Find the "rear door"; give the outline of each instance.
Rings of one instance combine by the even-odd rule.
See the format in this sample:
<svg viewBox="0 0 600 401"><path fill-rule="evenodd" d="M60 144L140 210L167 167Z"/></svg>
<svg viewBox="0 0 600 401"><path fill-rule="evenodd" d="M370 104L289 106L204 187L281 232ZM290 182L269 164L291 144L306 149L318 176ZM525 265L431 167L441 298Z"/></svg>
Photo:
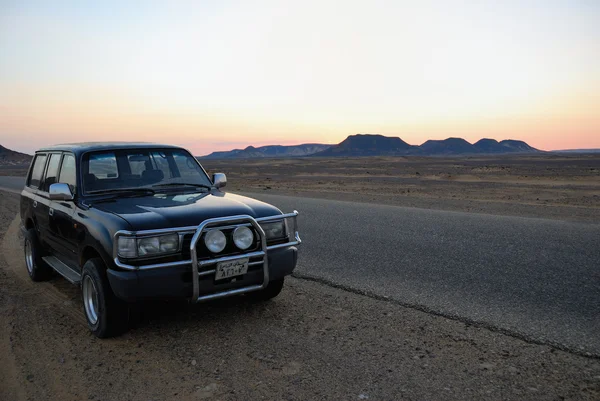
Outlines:
<svg viewBox="0 0 600 401"><path fill-rule="evenodd" d="M44 179L45 168L48 160L48 154L44 153L37 153L28 179L27 186L31 191L31 208L34 225L38 235L38 237L42 243L45 243L44 236L48 223L48 213L47 204L45 208L42 198L39 195Z"/></svg>

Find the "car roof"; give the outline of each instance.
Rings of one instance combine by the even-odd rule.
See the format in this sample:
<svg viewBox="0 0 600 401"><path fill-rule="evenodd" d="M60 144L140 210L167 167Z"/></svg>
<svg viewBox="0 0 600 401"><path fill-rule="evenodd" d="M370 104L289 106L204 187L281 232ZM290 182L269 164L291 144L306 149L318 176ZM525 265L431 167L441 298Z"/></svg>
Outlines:
<svg viewBox="0 0 600 401"><path fill-rule="evenodd" d="M77 155L84 153L93 151L133 149L156 149L158 148L163 149L167 148L174 149L182 149L181 147L170 145L146 142L84 142L80 143L75 143L59 144L41 148L36 153L40 152L63 151L69 151L74 153Z"/></svg>

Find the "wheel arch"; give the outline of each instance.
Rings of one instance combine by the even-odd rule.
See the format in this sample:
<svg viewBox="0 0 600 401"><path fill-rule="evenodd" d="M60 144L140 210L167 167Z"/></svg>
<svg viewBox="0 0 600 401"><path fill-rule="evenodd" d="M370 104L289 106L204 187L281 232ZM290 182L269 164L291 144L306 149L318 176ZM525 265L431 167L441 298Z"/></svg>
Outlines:
<svg viewBox="0 0 600 401"><path fill-rule="evenodd" d="M25 221L25 222L24 226L26 230L32 229L35 228L35 224L32 218L30 217L28 217Z"/></svg>
<svg viewBox="0 0 600 401"><path fill-rule="evenodd" d="M100 251L90 244L84 246L80 253L79 258L79 264L82 269L86 262L91 259L96 258L100 258L103 262L104 268L109 268L111 260L107 260L105 253Z"/></svg>

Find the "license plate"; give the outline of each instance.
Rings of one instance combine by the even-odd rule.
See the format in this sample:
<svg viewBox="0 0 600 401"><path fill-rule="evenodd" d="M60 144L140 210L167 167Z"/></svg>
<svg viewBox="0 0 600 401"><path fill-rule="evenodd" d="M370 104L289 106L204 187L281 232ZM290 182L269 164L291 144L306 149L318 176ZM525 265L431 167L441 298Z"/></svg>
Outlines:
<svg viewBox="0 0 600 401"><path fill-rule="evenodd" d="M250 259L246 258L223 262L219 262L216 267L215 280L220 280L237 276L247 273L249 260Z"/></svg>

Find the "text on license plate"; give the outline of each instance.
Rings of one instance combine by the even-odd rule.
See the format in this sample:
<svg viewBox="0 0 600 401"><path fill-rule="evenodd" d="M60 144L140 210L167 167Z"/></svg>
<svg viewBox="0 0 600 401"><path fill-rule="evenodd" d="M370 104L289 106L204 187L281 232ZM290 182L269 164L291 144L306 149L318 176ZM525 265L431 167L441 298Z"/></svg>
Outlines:
<svg viewBox="0 0 600 401"><path fill-rule="evenodd" d="M216 271L215 280L219 280L228 278L240 275L247 273L249 260L250 259L246 258L223 262L219 262L216 267Z"/></svg>

